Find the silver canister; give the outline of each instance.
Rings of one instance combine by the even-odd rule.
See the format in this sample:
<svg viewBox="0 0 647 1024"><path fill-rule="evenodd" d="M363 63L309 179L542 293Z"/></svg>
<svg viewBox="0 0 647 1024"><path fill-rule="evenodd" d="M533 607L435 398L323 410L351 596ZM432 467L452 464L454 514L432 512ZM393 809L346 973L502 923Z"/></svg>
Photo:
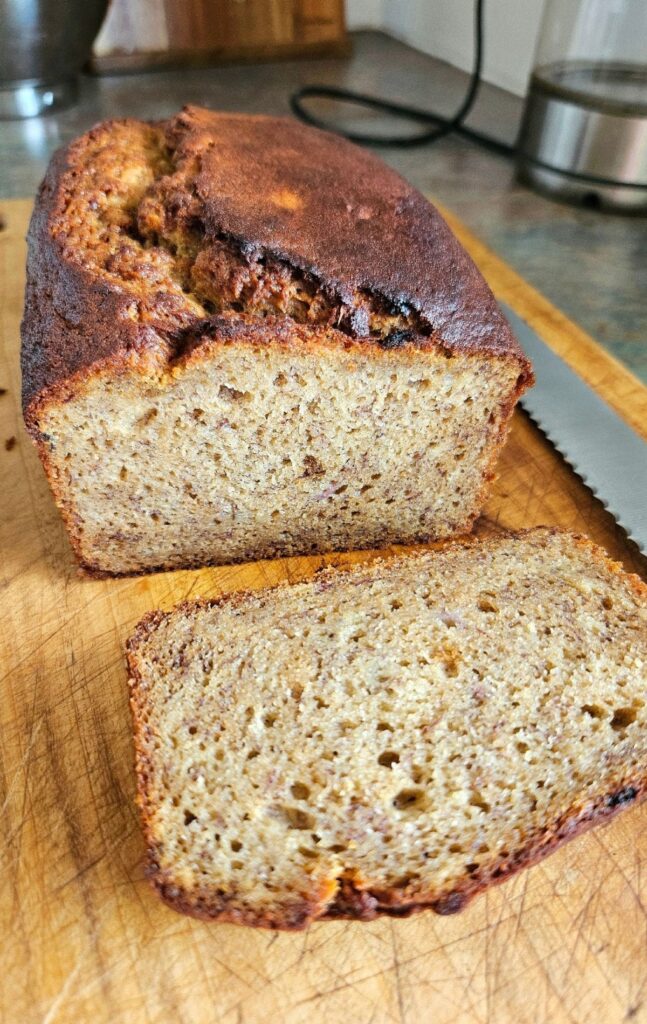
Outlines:
<svg viewBox="0 0 647 1024"><path fill-rule="evenodd" d="M518 146L518 172L521 180L557 198L590 206L636 212L647 212L647 0L547 0Z"/></svg>

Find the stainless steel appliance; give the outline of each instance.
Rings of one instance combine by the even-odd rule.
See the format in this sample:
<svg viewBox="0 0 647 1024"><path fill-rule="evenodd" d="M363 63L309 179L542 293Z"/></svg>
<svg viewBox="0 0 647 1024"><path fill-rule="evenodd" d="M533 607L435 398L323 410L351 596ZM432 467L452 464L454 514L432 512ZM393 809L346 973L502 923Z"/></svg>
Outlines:
<svg viewBox="0 0 647 1024"><path fill-rule="evenodd" d="M25 118L39 115L71 102L76 96L79 71L87 58L106 11L108 0L0 0L0 118Z"/></svg>
<svg viewBox="0 0 647 1024"><path fill-rule="evenodd" d="M547 0L519 141L518 168L522 180L557 197L594 206L647 212L647 0Z"/></svg>

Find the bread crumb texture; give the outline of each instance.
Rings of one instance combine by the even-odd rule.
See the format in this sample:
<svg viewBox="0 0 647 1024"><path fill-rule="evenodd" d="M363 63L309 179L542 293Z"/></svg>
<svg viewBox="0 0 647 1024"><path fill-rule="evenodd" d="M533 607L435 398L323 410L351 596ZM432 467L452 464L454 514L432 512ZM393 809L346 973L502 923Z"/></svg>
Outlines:
<svg viewBox="0 0 647 1024"><path fill-rule="evenodd" d="M185 606L145 620L128 646L140 801L149 848L149 866L154 884L171 906L199 916L280 928L299 928L320 917L372 918L381 913L404 915L428 906L444 914L460 909L474 893L538 858L581 829L638 800L646 786L647 738L644 683L647 658L647 591L586 541L540 528L523 534L322 574L310 582Z"/></svg>
<svg viewBox="0 0 647 1024"><path fill-rule="evenodd" d="M93 572L117 574L445 537L468 529L484 503L515 401L530 380L530 371L481 276L431 206L405 182L367 154L315 131L299 158L295 147L305 129L290 122L217 115L192 109L158 126L132 121L105 123L75 142L45 183L34 220L23 352L28 418L78 557ZM339 250L330 254L319 206L339 221ZM330 161L316 165L317 145ZM41 243L53 246L45 267ZM291 173L298 184L280 186ZM47 278L61 272L55 288Z"/></svg>
<svg viewBox="0 0 647 1024"><path fill-rule="evenodd" d="M73 509L84 562L96 568L124 572L334 549L379 546L385 543L446 536L469 528L478 510L495 443L500 443L501 413L491 393L510 378L509 368L484 360L436 358L421 366L362 361L345 352L283 352L277 347L250 348L221 347L209 361L190 365L171 386L152 384L142 389L140 379L102 380L73 402L53 405L45 417L45 430L54 440L57 477Z"/></svg>

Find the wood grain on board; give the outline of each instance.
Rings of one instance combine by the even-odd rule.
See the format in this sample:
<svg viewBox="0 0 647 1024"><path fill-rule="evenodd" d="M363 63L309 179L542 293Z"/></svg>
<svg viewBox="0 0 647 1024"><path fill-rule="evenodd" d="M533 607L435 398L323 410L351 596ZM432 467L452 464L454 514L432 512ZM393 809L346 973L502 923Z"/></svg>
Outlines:
<svg viewBox="0 0 647 1024"><path fill-rule="evenodd" d="M628 811L612 824L576 840L548 860L475 901L463 914L443 919L428 912L408 920L318 924L302 934L275 934L201 923L181 917L157 902L142 875L143 846L134 805L133 755L123 660L123 641L145 611L186 598L303 577L322 564L372 557L367 554L306 558L110 581L89 580L78 574L38 459L22 428L19 407L18 329L22 303L25 228L31 204L18 200L3 204L0 386L8 390L0 398L0 584L3 599L0 781L2 808L0 915L1 1020L15 1024L119 1024L309 1022L324 1024L432 1024L613 1024L647 1021L647 918L646 914L647 806ZM645 562L598 503L522 413L517 413L481 530L548 522L586 532L629 567L645 573ZM647 390L451 218L452 223L499 295L511 304L632 423L646 431Z"/></svg>
<svg viewBox="0 0 647 1024"><path fill-rule="evenodd" d="M93 47L92 69L99 73L114 73L183 64L201 64L235 60L253 60L310 55L340 55L349 53L350 45L346 34L343 0L185 0L112 0L105 20Z"/></svg>

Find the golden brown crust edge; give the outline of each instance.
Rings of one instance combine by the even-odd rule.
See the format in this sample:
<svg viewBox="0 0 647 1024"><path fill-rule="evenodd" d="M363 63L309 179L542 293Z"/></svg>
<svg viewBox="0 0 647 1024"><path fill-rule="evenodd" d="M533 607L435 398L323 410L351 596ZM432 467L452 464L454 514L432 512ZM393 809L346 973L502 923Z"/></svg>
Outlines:
<svg viewBox="0 0 647 1024"><path fill-rule="evenodd" d="M585 809L574 808L563 816L552 828L534 836L527 845L505 858L501 858L453 887L410 900L401 896L396 889L384 890L366 884L358 886L352 877L340 877L335 897L322 908L321 892L313 891L312 897L287 906L277 905L273 912L251 913L229 905L226 893L216 899L204 894L193 894L178 887L158 868L153 848L148 850L147 876L158 895L172 909L201 920L246 925L274 930L299 931L318 921L341 919L367 922L382 916L405 918L426 910L445 916L463 911L474 898L492 886L501 884L522 870L533 866L566 843L598 825L607 822L628 805L640 803L647 793L647 776L623 780L614 791L599 798L592 806Z"/></svg>
<svg viewBox="0 0 647 1024"><path fill-rule="evenodd" d="M440 915L449 915L463 910L477 895L537 863L566 843L599 824L607 822L628 805L640 803L647 793L647 772L641 776L619 777L613 789L583 806L574 805L548 829L539 830L518 850L497 858L456 885L410 899L399 889L382 889L349 873L334 880L334 889L321 885L306 895L257 913L234 906L226 893L193 892L182 889L158 864L155 839L152 833L148 782L153 769L144 748L143 735L147 727L146 703L137 657L139 647L156 629L160 623L181 609L187 610L226 604L242 604L260 594L295 585L283 582L259 590L234 591L212 599L200 598L183 602L168 612L158 610L150 612L141 619L126 645L131 707L134 729L138 804L147 848L147 877L160 898L174 910L202 920L245 925L274 930L299 931L318 920L339 919L369 921L381 916L404 917L429 909ZM634 574L629 574L588 538L553 527L535 527L509 534L519 538L530 534L565 535L578 547L587 550L599 565L613 574L621 574L639 599L647 602L647 585ZM370 572L377 573L395 558L419 559L425 552L407 552L365 563L321 569L314 578L324 585L330 577ZM439 551L454 547L489 546L498 538L478 539L468 536L435 543L432 548Z"/></svg>

